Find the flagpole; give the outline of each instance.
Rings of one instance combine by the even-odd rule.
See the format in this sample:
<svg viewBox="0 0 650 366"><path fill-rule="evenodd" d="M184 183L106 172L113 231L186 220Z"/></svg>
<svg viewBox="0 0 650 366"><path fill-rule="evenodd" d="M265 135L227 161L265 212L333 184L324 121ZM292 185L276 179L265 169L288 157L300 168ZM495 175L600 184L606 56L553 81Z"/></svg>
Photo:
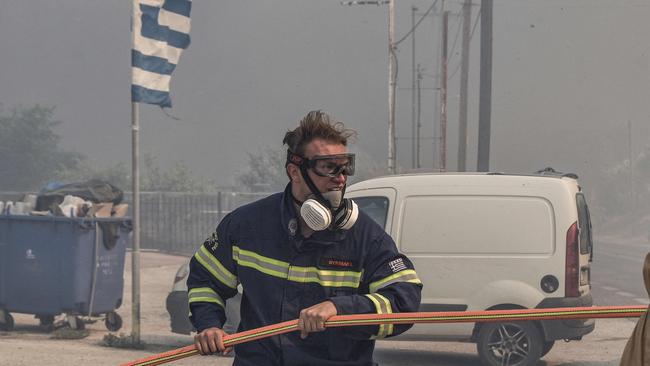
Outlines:
<svg viewBox="0 0 650 366"><path fill-rule="evenodd" d="M141 339L140 326L140 224L140 204L139 159L139 105L135 102L131 102L132 132L132 203L133 211L132 215L133 221L132 244L132 339L135 344L139 344ZM139 5L139 0L133 0L132 7L132 45L135 45L135 34L134 23Z"/></svg>

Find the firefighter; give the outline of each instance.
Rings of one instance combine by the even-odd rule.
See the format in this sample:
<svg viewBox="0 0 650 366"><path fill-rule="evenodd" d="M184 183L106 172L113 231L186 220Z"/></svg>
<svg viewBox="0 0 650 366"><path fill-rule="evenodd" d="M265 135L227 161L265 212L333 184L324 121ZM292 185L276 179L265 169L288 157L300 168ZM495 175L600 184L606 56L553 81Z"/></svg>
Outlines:
<svg viewBox="0 0 650 366"><path fill-rule="evenodd" d="M228 353L232 350L223 345L226 300L236 294L239 284L243 288L239 332L298 318L299 331L237 345L234 366L287 365L373 365L374 340L401 334L412 325L378 325L324 329L324 322L332 316L365 313L390 313L419 311L422 284L410 260L399 252L390 236L368 216L359 210L355 202L344 197L347 179L355 170L355 155L347 152L348 139L356 134L320 111L311 111L303 118L297 128L286 133L283 142L288 148L285 168L290 181L284 191L236 209L225 217L210 238L206 240L191 260L188 280L190 319L197 330L194 342L200 354Z"/></svg>

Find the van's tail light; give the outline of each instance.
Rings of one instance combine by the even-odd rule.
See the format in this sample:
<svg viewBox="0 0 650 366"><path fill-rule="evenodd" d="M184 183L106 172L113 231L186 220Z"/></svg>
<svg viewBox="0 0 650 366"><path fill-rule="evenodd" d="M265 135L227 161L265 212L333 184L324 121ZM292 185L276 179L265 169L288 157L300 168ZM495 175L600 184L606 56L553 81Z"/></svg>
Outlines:
<svg viewBox="0 0 650 366"><path fill-rule="evenodd" d="M574 222L567 231L566 238L566 255L565 278L565 297L577 297L580 295L579 290L579 277L580 273L579 264L579 243L578 239L579 235L577 222Z"/></svg>

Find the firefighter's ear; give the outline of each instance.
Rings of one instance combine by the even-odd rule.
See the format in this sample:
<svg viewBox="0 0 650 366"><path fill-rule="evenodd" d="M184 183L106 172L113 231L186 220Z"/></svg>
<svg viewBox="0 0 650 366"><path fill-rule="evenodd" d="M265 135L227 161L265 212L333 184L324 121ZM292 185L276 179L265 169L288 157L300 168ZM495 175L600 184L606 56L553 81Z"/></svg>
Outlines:
<svg viewBox="0 0 650 366"><path fill-rule="evenodd" d="M302 181L302 176L299 168L295 165L291 163L286 166L287 173L290 179L293 183L301 183Z"/></svg>

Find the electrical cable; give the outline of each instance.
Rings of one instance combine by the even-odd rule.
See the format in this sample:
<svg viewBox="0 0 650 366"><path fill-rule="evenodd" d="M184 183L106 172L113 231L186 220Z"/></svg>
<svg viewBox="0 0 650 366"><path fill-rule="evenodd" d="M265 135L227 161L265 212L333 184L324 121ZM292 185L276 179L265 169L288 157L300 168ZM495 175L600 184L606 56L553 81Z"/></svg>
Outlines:
<svg viewBox="0 0 650 366"><path fill-rule="evenodd" d="M431 6L428 9L421 17L415 25L410 29L408 33L404 35L401 39L394 43L395 48L399 43L400 43L406 39L409 35L411 35L423 20L434 8L438 1L439 0L435 0Z"/></svg>
<svg viewBox="0 0 650 366"><path fill-rule="evenodd" d="M479 10L474 21L474 22L470 36L470 43L472 39L479 19L480 18L481 10ZM459 61L453 72L450 74L449 79L452 79L453 77L459 69L461 64Z"/></svg>

